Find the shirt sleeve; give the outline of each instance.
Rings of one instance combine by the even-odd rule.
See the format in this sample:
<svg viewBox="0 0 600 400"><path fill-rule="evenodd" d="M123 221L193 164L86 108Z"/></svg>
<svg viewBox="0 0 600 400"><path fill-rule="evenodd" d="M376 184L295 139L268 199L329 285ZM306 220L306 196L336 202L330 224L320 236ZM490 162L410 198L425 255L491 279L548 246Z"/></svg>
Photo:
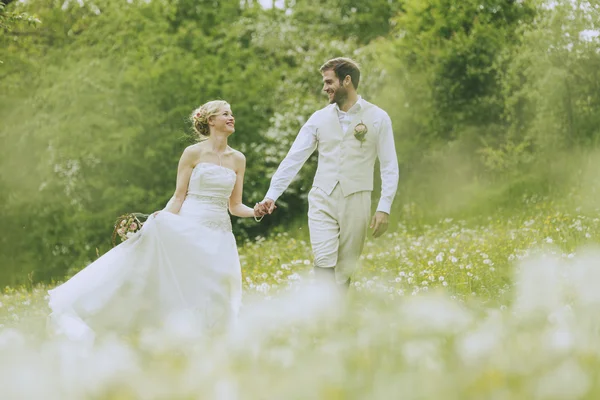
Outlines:
<svg viewBox="0 0 600 400"><path fill-rule="evenodd" d="M265 197L276 201L288 187L306 161L317 148L317 132L314 115L303 125L300 131L286 156L279 166L272 178L269 189Z"/></svg>
<svg viewBox="0 0 600 400"><path fill-rule="evenodd" d="M399 175L399 169L397 156L396 152L391 120L386 113L380 128L377 151L380 164L380 168L382 187L380 200L378 204L377 211L381 211L390 214L393 201L398 187Z"/></svg>

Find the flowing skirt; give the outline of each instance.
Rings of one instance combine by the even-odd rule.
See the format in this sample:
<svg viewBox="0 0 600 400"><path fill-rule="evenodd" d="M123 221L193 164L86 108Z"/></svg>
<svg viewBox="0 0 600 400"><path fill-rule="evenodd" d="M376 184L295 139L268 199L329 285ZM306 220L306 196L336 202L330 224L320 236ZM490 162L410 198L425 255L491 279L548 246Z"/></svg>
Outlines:
<svg viewBox="0 0 600 400"><path fill-rule="evenodd" d="M49 292L49 305L52 311L49 317L48 326L52 333L64 335L72 340L92 340L99 331L119 331L124 332L151 327L160 329L179 322L183 319L204 329L210 329L227 326L236 318L241 302L241 272L239 258L227 211L213 204L196 201L192 198L185 201L179 215L163 211L147 220L142 229L129 239L109 251L75 275L68 281Z"/></svg>

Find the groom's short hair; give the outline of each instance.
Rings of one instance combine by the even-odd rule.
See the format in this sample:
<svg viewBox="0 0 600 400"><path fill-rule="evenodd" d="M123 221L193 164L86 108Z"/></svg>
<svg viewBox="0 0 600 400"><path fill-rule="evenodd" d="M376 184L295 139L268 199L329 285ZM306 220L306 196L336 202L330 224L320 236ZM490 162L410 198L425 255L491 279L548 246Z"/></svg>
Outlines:
<svg viewBox="0 0 600 400"><path fill-rule="evenodd" d="M347 75L350 75L352 83L355 89L357 89L360 81L360 70L358 64L350 58L338 57L328 61L320 67L320 72L322 73L327 70L333 70L340 82L344 80Z"/></svg>

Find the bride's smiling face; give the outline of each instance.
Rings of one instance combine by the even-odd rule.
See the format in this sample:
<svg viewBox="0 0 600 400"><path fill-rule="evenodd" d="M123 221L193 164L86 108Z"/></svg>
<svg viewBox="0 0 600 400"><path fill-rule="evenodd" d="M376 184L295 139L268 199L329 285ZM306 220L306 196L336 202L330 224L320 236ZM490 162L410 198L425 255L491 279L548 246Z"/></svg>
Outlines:
<svg viewBox="0 0 600 400"><path fill-rule="evenodd" d="M226 105L220 109L218 113L211 118L211 124L213 128L217 131L223 132L231 134L235 131L235 119L229 105Z"/></svg>

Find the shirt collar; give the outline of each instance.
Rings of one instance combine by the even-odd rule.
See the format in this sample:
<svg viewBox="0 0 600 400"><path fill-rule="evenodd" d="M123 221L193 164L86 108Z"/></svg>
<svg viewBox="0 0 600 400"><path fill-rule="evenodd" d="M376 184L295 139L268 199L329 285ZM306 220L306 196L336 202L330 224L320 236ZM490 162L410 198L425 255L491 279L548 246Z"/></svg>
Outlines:
<svg viewBox="0 0 600 400"><path fill-rule="evenodd" d="M357 100L355 104L346 112L350 114L355 114L359 112L363 106L364 101L360 95L359 95ZM337 103L335 103L335 108L338 113L342 112L343 113L345 111L342 111Z"/></svg>

